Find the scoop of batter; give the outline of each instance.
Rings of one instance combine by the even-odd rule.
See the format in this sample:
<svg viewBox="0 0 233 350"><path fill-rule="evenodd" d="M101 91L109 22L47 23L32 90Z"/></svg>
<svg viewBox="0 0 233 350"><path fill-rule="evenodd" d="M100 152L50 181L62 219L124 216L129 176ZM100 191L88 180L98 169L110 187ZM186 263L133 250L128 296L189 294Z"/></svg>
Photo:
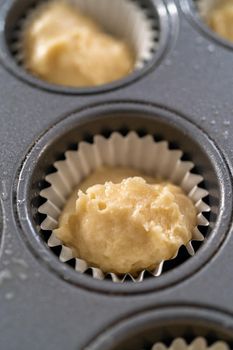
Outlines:
<svg viewBox="0 0 233 350"><path fill-rule="evenodd" d="M145 179L149 183L156 183L160 181L152 177L147 176L138 170L126 167L115 167L101 166L91 174L75 187L70 196L67 200L65 205L59 218L59 227L63 226L63 223L67 222L67 217L75 213L76 209L76 203L78 196L79 190L86 192L88 188L93 186L97 184L104 184L107 182L119 183L126 178L131 177L141 177Z"/></svg>
<svg viewBox="0 0 233 350"><path fill-rule="evenodd" d="M91 19L85 16L73 5L64 1L53 1L40 10L35 11L34 17L29 22L23 36L23 43L26 68L39 77L49 82L56 84L77 87L98 85L108 83L121 78L127 75L133 70L135 61L133 52L123 41L105 33L100 26Z"/></svg>
<svg viewBox="0 0 233 350"><path fill-rule="evenodd" d="M133 275L144 269L153 269L162 261L173 257L181 245L186 244L192 238L192 231L196 225L196 211L192 202L182 191L179 187L166 183L150 184L140 177L130 177L117 184L110 182L100 185L95 185L89 188L84 192L79 190L75 211L64 217L58 229L54 231L55 235L66 245L73 249L74 255L85 260L92 266L98 267L105 272L114 272L118 274L132 273Z"/></svg>
<svg viewBox="0 0 233 350"><path fill-rule="evenodd" d="M211 29L217 33L221 37L233 42L233 1L231 0L221 0L210 12L207 18L207 21Z"/></svg>

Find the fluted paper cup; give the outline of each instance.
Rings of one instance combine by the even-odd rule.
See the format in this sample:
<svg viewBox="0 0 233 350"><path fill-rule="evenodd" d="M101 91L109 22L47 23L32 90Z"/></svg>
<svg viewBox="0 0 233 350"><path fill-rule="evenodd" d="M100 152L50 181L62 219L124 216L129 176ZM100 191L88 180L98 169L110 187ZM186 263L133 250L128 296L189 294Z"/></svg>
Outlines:
<svg viewBox="0 0 233 350"><path fill-rule="evenodd" d="M186 246L187 250L190 255L196 254L192 245L192 241L202 241L204 238L197 226L209 226L208 220L203 216L203 212L207 212L211 210L203 200L209 193L205 190L197 185L203 181L202 176L191 173L191 169L195 166L192 162L180 160L183 154L181 150L170 150L168 141L155 142L152 136L148 135L140 138L135 132L130 132L126 137L114 131L108 139L100 135L95 136L93 144L85 142L79 142L77 151L69 151L65 152L65 160L56 162L52 165L57 169L57 172L47 175L45 179L51 186L42 190L39 195L47 200L43 205L38 208L39 212L46 215L45 219L41 224L41 230L51 231L51 235L48 241L48 247L62 246L59 257L60 261L65 262L75 258L75 269L84 274L87 270L91 269L93 277L99 279L104 279L107 275L111 275L113 282L120 282L124 281L127 275L119 276L112 272L106 273L95 267L89 266L87 262L74 256L71 249L63 245L53 232L58 226L58 221L63 208L67 200L76 186L95 170L104 165L109 166L129 167L138 170L147 175L161 178L181 187L193 202L197 212L197 225L192 233L192 238ZM163 268L163 261L152 271L148 271L155 277L161 275ZM137 277L129 275L134 282L139 282L144 279L145 270L139 273ZM172 258L174 258L180 253L178 251Z"/></svg>
<svg viewBox="0 0 233 350"><path fill-rule="evenodd" d="M213 344L209 347L206 339L202 337L199 337L189 344L182 338L178 338L174 340L170 346L168 347L163 343L158 343L153 346L151 350L230 350L230 347L226 343L222 341L218 341Z"/></svg>

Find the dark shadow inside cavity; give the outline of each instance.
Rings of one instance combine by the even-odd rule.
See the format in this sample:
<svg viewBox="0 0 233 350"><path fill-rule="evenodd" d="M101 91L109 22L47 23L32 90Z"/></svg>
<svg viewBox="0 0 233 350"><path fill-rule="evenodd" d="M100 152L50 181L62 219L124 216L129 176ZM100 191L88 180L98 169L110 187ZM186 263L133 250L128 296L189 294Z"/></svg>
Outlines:
<svg viewBox="0 0 233 350"><path fill-rule="evenodd" d="M187 251L187 249L183 246L179 249L179 253L177 257L177 258L167 261L164 263L163 272L169 271L170 270L182 264L187 260L191 257L190 256ZM196 248L199 248L199 244L198 247Z"/></svg>
<svg viewBox="0 0 233 350"><path fill-rule="evenodd" d="M49 248L52 250L55 255L59 256L61 252L61 248L62 250L61 246L58 246L54 247ZM49 232L52 233L50 231L43 231L49 233ZM69 266L68 262L67 263Z"/></svg>
<svg viewBox="0 0 233 350"><path fill-rule="evenodd" d="M92 273L92 269L90 268L88 268L85 273L87 275L92 276L93 274Z"/></svg>
<svg viewBox="0 0 233 350"><path fill-rule="evenodd" d="M51 165L55 162L64 158L64 153L68 150L77 150L79 142L83 141L93 143L94 136L100 134L108 139L114 131L120 132L124 137L131 131L135 131L141 138L149 134L153 136L156 141L168 140L170 149L181 149L184 153L183 159L195 163L195 168L191 171L203 176L204 179L201 184L203 188L207 189L209 196L204 200L211 208L211 212L203 214L210 222L210 227L198 227L202 234L207 238L211 232L211 228L213 227L218 215L220 194L219 191L219 185L212 166L211 160L207 154L203 151L204 147L199 146L194 134L193 138L187 135L172 125L167 124L161 120L151 120L141 116L135 116L132 118L129 113L127 119L124 113L120 114L115 113L114 115L104 115L100 118L94 118L80 124L75 125L68 131L63 134L57 136L55 140L51 140L45 152L41 153L37 161L37 167L32 179L31 194L30 202L33 215L33 219L37 229L46 216L38 213L38 208L45 200L41 198L39 194L42 189L50 186L44 179L46 175L57 170ZM185 247L182 247L177 258L165 263L164 268L164 273L172 270L185 263L190 257ZM52 232L40 230L40 235L46 243ZM201 246L206 243L205 242L192 242L196 253ZM60 253L59 249L51 249L58 257ZM144 279L153 278L150 273L146 273Z"/></svg>
<svg viewBox="0 0 233 350"><path fill-rule="evenodd" d="M67 261L67 263L70 267L75 268L75 259L70 259L72 260Z"/></svg>

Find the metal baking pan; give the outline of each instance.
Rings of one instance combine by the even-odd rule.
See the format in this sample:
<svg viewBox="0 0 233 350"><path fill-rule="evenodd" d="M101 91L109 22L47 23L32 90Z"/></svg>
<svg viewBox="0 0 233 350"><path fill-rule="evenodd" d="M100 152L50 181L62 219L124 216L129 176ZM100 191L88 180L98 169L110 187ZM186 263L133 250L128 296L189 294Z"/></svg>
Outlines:
<svg viewBox="0 0 233 350"><path fill-rule="evenodd" d="M192 0L140 1L151 11L156 13L159 19L159 47L145 67L122 81L98 88L84 89L75 89L56 87L40 81L23 70L16 62L10 46L19 19L34 2L30 0L0 0L0 107L1 123L0 132L1 148L0 177L1 181L0 232L0 348L6 350L63 350L149 350L155 342L162 341L169 345L173 338L183 337L189 342L197 336L204 336L210 344L219 339L226 341L233 348L233 287L232 268L233 264L232 193L233 117L232 94L233 78L232 73L233 46L218 38L200 20ZM191 258L182 251L178 258L166 265L164 273L158 279L147 275L142 283L127 282L114 284L111 280L98 280L89 275L76 272L73 267L59 261L56 253L46 246L46 233L40 232L40 223L42 219L37 210L41 202L39 191L45 185L42 180L47 173L51 172L50 166L77 142L84 140L91 143L95 134L108 135L115 130L124 134L132 130L140 135L151 134L159 139L167 139L172 147L182 149L184 153L183 159L195 162L195 172L203 176L203 185L209 192L208 201L211 211L208 217L210 227L203 231L205 242L195 245L196 254Z"/></svg>

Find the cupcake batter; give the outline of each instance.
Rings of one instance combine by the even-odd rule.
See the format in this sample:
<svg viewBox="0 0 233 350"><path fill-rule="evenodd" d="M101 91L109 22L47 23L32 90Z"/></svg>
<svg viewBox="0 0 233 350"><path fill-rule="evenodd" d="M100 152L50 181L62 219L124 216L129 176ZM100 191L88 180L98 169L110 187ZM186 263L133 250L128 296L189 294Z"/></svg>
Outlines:
<svg viewBox="0 0 233 350"><path fill-rule="evenodd" d="M129 169L103 168L92 174L86 181L81 184L79 192L71 197L61 216L58 229L54 231L55 235L66 245L72 248L75 256L82 258L92 266L98 267L105 272L114 272L120 274L130 273L135 274L144 269L154 269L161 261L171 259L181 246L188 243L192 236L192 232L196 224L196 210L192 202L182 191L179 187L166 183L157 183L156 179L149 178L143 179L139 172ZM105 182L107 178L113 182ZM76 208L73 207L76 200ZM93 185L97 183L103 184Z"/></svg>
<svg viewBox="0 0 233 350"><path fill-rule="evenodd" d="M144 176L141 172L134 169L123 167L108 167L104 166L101 167L90 175L82 182L76 187L68 200L63 210L59 220L59 226L62 226L67 220L67 215L69 216L70 214L75 213L76 209L76 203L79 190L86 192L88 188L93 186L97 184L104 184L107 182L119 183L126 178L131 177L136 177L134 176L142 177L149 183L155 183L159 181L149 176Z"/></svg>
<svg viewBox="0 0 233 350"><path fill-rule="evenodd" d="M77 87L93 86L108 83L122 78L126 76L133 70L135 62L134 54L124 41L113 37L104 32L102 28L90 18L85 16L73 5L67 2L61 1L53 1L37 10L29 21L25 28L23 36L24 58L26 68L42 79L55 84Z"/></svg>
<svg viewBox="0 0 233 350"><path fill-rule="evenodd" d="M223 38L233 42L233 0L222 0L217 3L217 4L210 12L207 18L208 26L209 24L210 28Z"/></svg>

